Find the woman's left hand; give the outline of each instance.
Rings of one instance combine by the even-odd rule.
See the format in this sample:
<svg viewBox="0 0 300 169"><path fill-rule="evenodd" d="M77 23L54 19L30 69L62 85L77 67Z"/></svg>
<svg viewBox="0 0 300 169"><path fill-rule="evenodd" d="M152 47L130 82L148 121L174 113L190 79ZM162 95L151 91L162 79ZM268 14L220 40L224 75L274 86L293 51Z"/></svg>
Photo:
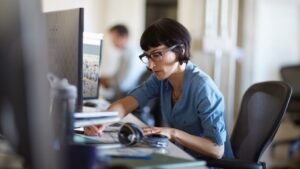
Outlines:
<svg viewBox="0 0 300 169"><path fill-rule="evenodd" d="M166 136L170 139L172 139L172 134L173 134L175 129L171 128L163 127L152 127L148 126L150 127L144 127L143 130L144 135L157 134L161 134Z"/></svg>

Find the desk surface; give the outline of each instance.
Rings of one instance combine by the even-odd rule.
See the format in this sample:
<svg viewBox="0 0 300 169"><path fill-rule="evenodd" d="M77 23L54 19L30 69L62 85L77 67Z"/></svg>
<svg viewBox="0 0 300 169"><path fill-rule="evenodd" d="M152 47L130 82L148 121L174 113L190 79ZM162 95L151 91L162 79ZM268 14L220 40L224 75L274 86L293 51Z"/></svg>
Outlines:
<svg viewBox="0 0 300 169"><path fill-rule="evenodd" d="M195 160L193 157L177 146L171 142L170 141L167 147L162 154L165 155L186 160ZM141 127L147 126L144 123L135 116L132 114L130 113L120 121L125 122L129 122L134 123ZM98 99L100 100L95 100L95 102L99 103L101 106L102 108L103 106L105 110L107 108L107 104L110 104L106 102L102 99ZM205 165L205 161L201 161L203 162L203 168ZM186 167L191 169L193 168L191 165L190 167ZM84 110L88 111L86 107ZM88 109L91 110L89 107ZM99 107L98 108L99 110ZM198 167L199 169L199 166Z"/></svg>
<svg viewBox="0 0 300 169"><path fill-rule="evenodd" d="M168 146L166 149L166 154L171 156L176 157L193 160L195 159L190 155L171 142L169 142ZM141 127L147 126L145 124L135 116L132 114L130 113L120 121L127 122L129 122L134 123ZM97 99L99 100L93 100L93 102L96 102L100 104L103 109L106 109L109 103L102 99ZM95 108L84 107L83 110L83 111L87 112L91 111L95 111ZM99 108L100 107L96 108L99 109Z"/></svg>

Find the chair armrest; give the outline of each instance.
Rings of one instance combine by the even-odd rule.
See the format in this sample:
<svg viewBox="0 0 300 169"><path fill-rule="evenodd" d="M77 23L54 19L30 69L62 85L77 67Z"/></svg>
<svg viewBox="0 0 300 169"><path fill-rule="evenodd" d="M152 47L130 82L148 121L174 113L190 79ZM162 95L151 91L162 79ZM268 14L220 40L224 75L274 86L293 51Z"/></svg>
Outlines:
<svg viewBox="0 0 300 169"><path fill-rule="evenodd" d="M218 160L207 160L207 166L212 167L214 167L226 169L263 169L265 168L265 164L262 162L258 162L258 163L246 161L234 159L222 159Z"/></svg>

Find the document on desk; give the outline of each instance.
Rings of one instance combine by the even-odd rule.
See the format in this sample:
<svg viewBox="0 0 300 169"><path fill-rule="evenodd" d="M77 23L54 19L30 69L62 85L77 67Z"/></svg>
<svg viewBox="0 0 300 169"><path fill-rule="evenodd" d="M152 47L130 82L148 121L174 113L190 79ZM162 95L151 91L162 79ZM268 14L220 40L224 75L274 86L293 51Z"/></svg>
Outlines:
<svg viewBox="0 0 300 169"><path fill-rule="evenodd" d="M137 159L142 159L149 160L153 159L152 152L153 154L154 150L150 148L132 147L121 147L123 148L108 149L102 150L100 151L101 155L102 155L114 158L120 158Z"/></svg>
<svg viewBox="0 0 300 169"><path fill-rule="evenodd" d="M117 132L103 132L105 133L100 136L88 136L80 134L75 134L74 137L74 142L79 143L89 144L93 144L97 145L97 148L102 149L113 148L117 148L122 147L122 144L119 143Z"/></svg>
<svg viewBox="0 0 300 169"><path fill-rule="evenodd" d="M74 120L75 118L74 126L75 128L88 126L95 125L103 124L112 123L120 121L120 117L118 116L118 112L86 112L82 113L74 113Z"/></svg>
<svg viewBox="0 0 300 169"><path fill-rule="evenodd" d="M206 162L202 160L189 160L180 158L172 157L170 156L157 153L153 153L151 154L152 158L150 160L141 158L140 159L136 158L111 158L113 159L108 162L112 165L115 165L124 164L132 168L137 169L154 169L152 168L167 169L173 168L180 169L190 169L195 168L199 169L206 168Z"/></svg>

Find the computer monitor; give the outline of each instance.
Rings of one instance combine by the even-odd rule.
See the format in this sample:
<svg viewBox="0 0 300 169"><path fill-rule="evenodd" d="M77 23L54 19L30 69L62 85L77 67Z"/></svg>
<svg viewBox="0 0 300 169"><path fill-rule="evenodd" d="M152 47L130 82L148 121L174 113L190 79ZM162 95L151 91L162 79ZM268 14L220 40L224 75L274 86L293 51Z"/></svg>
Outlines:
<svg viewBox="0 0 300 169"><path fill-rule="evenodd" d="M41 11L41 1L35 0L2 0L0 7L0 77L1 81L0 86L0 125L1 131L0 135L5 139L17 154L21 156L26 168L37 169L48 169L57 168L54 152L50 142L53 141L51 130L52 119L49 116L49 87L46 76L48 71L47 66L46 37L45 24L44 16ZM4 151L1 151L1 159L5 160L0 164L0 168L4 168L3 164L15 164L11 167L16 168L14 158L6 158ZM7 157L12 157L13 153L9 153ZM4 146L1 140L1 147ZM9 168L7 165L5 168Z"/></svg>
<svg viewBox="0 0 300 169"><path fill-rule="evenodd" d="M72 9L59 11L47 12L46 15L47 30L48 42L48 49L49 67L50 71L55 75L60 78L64 78L68 79L69 83L77 86L77 106L76 111L82 111L82 57L83 25L83 8L79 8L77 9Z"/></svg>
<svg viewBox="0 0 300 169"><path fill-rule="evenodd" d="M97 99L99 96L99 85L100 69L102 53L102 46L103 34L84 32L83 37L83 90L83 99Z"/></svg>
<svg viewBox="0 0 300 169"><path fill-rule="evenodd" d="M29 132L28 115L26 100L25 68L24 67L24 56L21 39L21 19L17 16L21 14L17 8L19 7L14 0L11 2L5 2L1 5L0 14L1 29L0 36L0 55L1 59L0 64L0 76L1 80L0 87L0 119L1 133L9 142L15 151L25 158L25 161L31 163L26 165L32 165L31 162L32 155ZM5 9L9 4L12 7L11 12L4 13ZM17 137L22 137L20 141ZM6 124L7 121L12 124ZM19 144L21 141L23 145Z"/></svg>

